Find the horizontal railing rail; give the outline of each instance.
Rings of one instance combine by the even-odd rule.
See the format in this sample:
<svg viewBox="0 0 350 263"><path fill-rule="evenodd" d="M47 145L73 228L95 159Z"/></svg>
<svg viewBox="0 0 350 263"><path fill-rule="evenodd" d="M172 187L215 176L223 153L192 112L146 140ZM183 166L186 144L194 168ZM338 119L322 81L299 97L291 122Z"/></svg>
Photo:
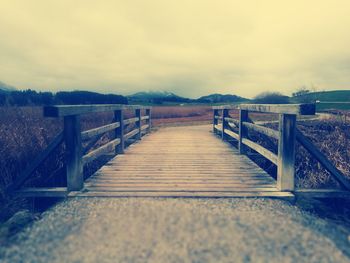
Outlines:
<svg viewBox="0 0 350 263"><path fill-rule="evenodd" d="M315 104L242 104L237 107L232 105L216 106L213 107L213 132L221 136L223 140L230 139L235 139L238 143L238 149L240 154L247 154L247 147L253 150L263 156L277 166L277 188L282 191L293 191L304 194L309 192L304 189L295 189L295 185L294 181L295 175L295 144L297 140L312 156L314 156L339 183L345 190L350 190L350 182L312 143L296 128L296 115L315 115ZM279 128L276 130L254 123L248 116L248 112L274 113L279 115ZM277 154L274 153L248 138L248 131L253 131L277 140L278 144ZM230 110L239 110L239 120L232 118L229 113ZM233 130L238 128L238 133ZM310 189L313 194L317 193ZM321 197L326 192L323 191ZM330 195L335 195L333 191ZM265 124L270 122L262 122Z"/></svg>
<svg viewBox="0 0 350 263"><path fill-rule="evenodd" d="M135 105L124 105L114 104L112 105L69 105L49 106L43 107L43 113L44 117L51 117L58 118L63 117L64 123L64 129L49 145L24 171L8 189L8 193L18 189L61 143L65 143L66 176L67 178L67 186L66 191L76 191L81 190L84 186L83 166L101 156L107 154L124 154L125 140L135 137L135 140L140 140L142 136L150 131L151 127L151 107ZM114 111L114 118L112 123L88 130L81 131L81 125L80 114ZM110 141L100 146L95 149L91 150L105 133L114 131L114 138ZM44 196L59 195L57 189L56 190L48 189L42 193ZM123 118L126 110L135 112L135 116L128 119ZM130 124L134 124L134 128L126 133L126 127L131 127ZM87 146L83 147L83 142L87 142Z"/></svg>

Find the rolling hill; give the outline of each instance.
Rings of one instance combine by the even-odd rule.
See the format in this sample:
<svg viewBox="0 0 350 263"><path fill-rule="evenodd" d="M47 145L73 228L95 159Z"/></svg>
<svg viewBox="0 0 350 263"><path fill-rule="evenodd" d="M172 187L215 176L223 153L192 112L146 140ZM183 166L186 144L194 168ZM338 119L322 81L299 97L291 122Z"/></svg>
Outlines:
<svg viewBox="0 0 350 263"><path fill-rule="evenodd" d="M197 99L192 99L179 96L171 92L161 91L160 92L156 91L156 92L151 91L149 92L139 92L129 96L127 96L130 103L149 103L154 104L177 103L205 103L209 104L218 103L231 103L244 102L249 100L235 95L227 94L212 94L205 96L203 96Z"/></svg>
<svg viewBox="0 0 350 263"><path fill-rule="evenodd" d="M317 110L334 109L349 110L350 108L350 90L337 90L335 91L330 91L314 92L306 94L299 96L291 97L290 100L291 103L308 103L317 102Z"/></svg>
<svg viewBox="0 0 350 263"><path fill-rule="evenodd" d="M135 103L149 103L154 104L173 103L179 103L192 102L192 100L191 99L182 97L170 92L164 91L151 91L147 92L140 92L127 96L128 99L130 104Z"/></svg>
<svg viewBox="0 0 350 263"><path fill-rule="evenodd" d="M212 94L205 96L203 96L197 99L197 102L206 103L233 103L249 101L249 99L243 98L236 95L226 94L221 94L215 93L217 94Z"/></svg>
<svg viewBox="0 0 350 263"><path fill-rule="evenodd" d="M15 91L16 89L15 87L8 85L3 82L0 81L0 92L8 92Z"/></svg>

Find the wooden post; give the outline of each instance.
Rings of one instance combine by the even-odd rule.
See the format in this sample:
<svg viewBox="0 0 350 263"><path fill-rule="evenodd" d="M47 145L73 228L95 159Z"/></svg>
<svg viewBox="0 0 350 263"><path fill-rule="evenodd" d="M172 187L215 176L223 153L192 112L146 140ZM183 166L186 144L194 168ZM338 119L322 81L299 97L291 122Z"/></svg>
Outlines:
<svg viewBox="0 0 350 263"><path fill-rule="evenodd" d="M64 136L66 148L66 163L67 183L67 187L68 191L76 191L81 190L84 186L84 182L82 160L82 147L81 136L80 117L81 116L77 115L64 116Z"/></svg>
<svg viewBox="0 0 350 263"><path fill-rule="evenodd" d="M244 127L242 123L248 121L248 112L249 111L240 109L239 112L239 138L238 145L239 153L241 154L245 154L246 152L246 146L242 143L242 139L246 137L247 135L247 131L246 127Z"/></svg>
<svg viewBox="0 0 350 263"><path fill-rule="evenodd" d="M296 115L292 114L279 114L279 136L278 149L277 172L277 188L281 191L294 191L295 161L295 149L296 127Z"/></svg>
<svg viewBox="0 0 350 263"><path fill-rule="evenodd" d="M120 123L119 127L115 129L115 136L116 138L120 138L120 142L116 147L115 152L118 154L124 154L125 143L124 142L124 113L122 109L120 110L114 111L115 121Z"/></svg>
<svg viewBox="0 0 350 263"><path fill-rule="evenodd" d="M216 130L215 126L218 124L218 119L215 117L218 115L218 111L219 110L215 109L213 111L213 133L215 134L217 133Z"/></svg>
<svg viewBox="0 0 350 263"><path fill-rule="evenodd" d="M149 108L147 109L146 110L146 116L148 116L148 122L147 120L148 127L147 132L149 133L151 130L151 109Z"/></svg>
<svg viewBox="0 0 350 263"><path fill-rule="evenodd" d="M227 127L227 122L225 120L226 117L228 117L228 109L223 109L222 112L222 132L221 134L222 140L225 140L225 130Z"/></svg>
<svg viewBox="0 0 350 263"><path fill-rule="evenodd" d="M138 133L136 137L137 140L141 140L141 109L136 109L135 112L135 116L139 119L136 122L136 126L138 130Z"/></svg>

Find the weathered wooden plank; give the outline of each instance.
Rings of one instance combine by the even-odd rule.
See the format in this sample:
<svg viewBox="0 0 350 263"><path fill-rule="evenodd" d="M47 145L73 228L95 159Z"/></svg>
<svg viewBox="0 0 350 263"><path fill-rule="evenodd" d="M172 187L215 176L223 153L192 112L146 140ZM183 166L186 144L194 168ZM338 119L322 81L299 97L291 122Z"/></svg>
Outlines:
<svg viewBox="0 0 350 263"><path fill-rule="evenodd" d="M232 130L239 127L239 126L231 122L227 122L228 128L229 126L231 130Z"/></svg>
<svg viewBox="0 0 350 263"><path fill-rule="evenodd" d="M151 120L151 109L146 109L145 112L146 116L148 116L148 118L146 122L146 123L148 126L147 132L150 132L151 130L152 123Z"/></svg>
<svg viewBox="0 0 350 263"><path fill-rule="evenodd" d="M138 129L135 129L131 131L124 135L124 139L126 140L134 136L139 133Z"/></svg>
<svg viewBox="0 0 350 263"><path fill-rule="evenodd" d="M124 154L125 145L124 132L125 127L124 116L124 110L116 110L118 111L114 111L114 117L116 121L120 123L119 127L116 128L115 133L115 138L119 138L120 139L120 143L116 146L115 151L115 153L120 154Z"/></svg>
<svg viewBox="0 0 350 263"><path fill-rule="evenodd" d="M143 131L149 129L149 125L147 124L141 126L141 131Z"/></svg>
<svg viewBox="0 0 350 263"><path fill-rule="evenodd" d="M263 188L267 191L272 188L276 189L275 184L271 183L263 182L252 183L232 182L227 181L221 182L209 181L211 182L199 181L201 182L196 181L192 182L190 181L182 182L162 181L161 182L148 180L149 181L92 181L84 182L89 189L93 189L90 187L97 187L110 188L108 187L131 188L129 187L144 189L150 187L150 188L155 187L167 187L173 189L184 188L190 188L193 190L203 187L209 187L214 190L227 189L236 188L234 189L247 188Z"/></svg>
<svg viewBox="0 0 350 263"><path fill-rule="evenodd" d="M84 192L113 192L120 196L132 194L147 193L158 197L160 193L171 192L180 197L185 197L189 193L201 193L206 192L215 193L212 197L218 196L222 193L241 192L265 192L278 193L276 186L276 181L260 168L243 155L234 155L238 152L225 143L219 141L204 130L192 130L192 128L167 128L154 133L143 141L130 147L124 155L117 156L88 180Z"/></svg>
<svg viewBox="0 0 350 263"><path fill-rule="evenodd" d="M239 120L229 117L225 117L225 121L230 122L228 123L232 123L236 126L240 125L239 124Z"/></svg>
<svg viewBox="0 0 350 263"><path fill-rule="evenodd" d="M221 115L222 122L222 126L221 137L223 141L225 138L225 129L227 129L227 121L225 121L225 118L228 117L228 111L227 109L223 109L222 112L222 117Z"/></svg>
<svg viewBox="0 0 350 263"><path fill-rule="evenodd" d="M239 112L239 131L238 148L239 154L245 154L247 149L243 143L243 140L246 136L247 138L247 131L246 127L243 126L243 122L247 122L248 120L248 111L240 109Z"/></svg>
<svg viewBox="0 0 350 263"><path fill-rule="evenodd" d="M141 120L148 120L149 118L149 116L145 115L147 116L143 116L142 115Z"/></svg>
<svg viewBox="0 0 350 263"><path fill-rule="evenodd" d="M277 188L282 191L294 191L295 161L295 149L296 127L296 115L292 114L279 114L279 135L278 148L277 171Z"/></svg>
<svg viewBox="0 0 350 263"><path fill-rule="evenodd" d="M141 140L142 135L141 124L141 111L140 109L136 109L135 111L135 115L137 119L136 123L135 121L136 128L138 131L136 138L137 140Z"/></svg>
<svg viewBox="0 0 350 263"><path fill-rule="evenodd" d="M243 122L243 125L249 129L263 134L267 136L271 137L278 140L279 138L279 132L270 128L262 126L247 122Z"/></svg>
<svg viewBox="0 0 350 263"><path fill-rule="evenodd" d="M124 192L92 191L85 192L74 192L70 193L68 197L166 197L170 198L177 197L190 198L194 197L209 198L254 198L258 197L269 198L274 198L290 200L290 201L294 200L294 194L287 192L265 192L267 191L259 192L250 192L252 191L244 192L235 191L231 192L222 192L218 191L214 192L199 192L195 191L181 192L145 192Z"/></svg>
<svg viewBox="0 0 350 263"><path fill-rule="evenodd" d="M225 134L237 140L239 140L239 135L238 134L234 132L229 130L225 130Z"/></svg>
<svg viewBox="0 0 350 263"><path fill-rule="evenodd" d="M129 109L129 110L140 109L147 109L151 108L147 106L133 105L111 104L103 104L98 105L65 105L45 106L43 109L43 113L44 117L60 117L74 115L78 115L97 112L102 112L119 110L124 109L124 110Z"/></svg>
<svg viewBox="0 0 350 263"><path fill-rule="evenodd" d="M79 190L83 188L84 184L83 172L82 155L81 127L80 124L80 115L70 115L64 117L64 137L66 148L66 153L65 151L66 159L66 164L67 186L69 191Z"/></svg>
<svg viewBox="0 0 350 263"><path fill-rule="evenodd" d="M243 138L241 142L247 146L260 154L269 160L273 163L277 165L278 158L276 154L275 154L258 144L246 138Z"/></svg>
<svg viewBox="0 0 350 263"><path fill-rule="evenodd" d="M278 192L276 187L267 188L261 187L254 187L256 186L237 188L236 186L230 187L215 187L211 185L206 187L204 186L192 186L194 187L186 186L171 186L167 187L155 186L127 187L123 186L117 187L119 186L100 186L94 185L89 187L89 191L96 191L119 192L146 192L150 191L159 192L187 192L191 191L202 192L218 192L216 191L225 192L232 192L236 191L249 192Z"/></svg>
<svg viewBox="0 0 350 263"><path fill-rule="evenodd" d="M350 190L350 180L345 177L326 157L326 156L317 149L310 140L303 135L300 131L300 130L296 129L296 138L301 145L313 156L322 164L325 168L345 189Z"/></svg>
<svg viewBox="0 0 350 263"><path fill-rule="evenodd" d="M137 178L135 177L144 178L161 178L176 177L180 179L181 178L207 178L216 173L201 173L195 174L187 173L186 171L178 172L165 172L167 171L159 172L149 172L141 173L143 172L135 173L124 171L104 171L99 174L102 177L107 178L116 178L114 177L118 176L121 178ZM238 175L233 175L229 173L227 173L217 172L218 176L216 176L217 179L224 178L229 178L233 180L236 178L241 178L245 177L254 178L265 178L266 175L264 175L261 173L250 174L248 173L242 173ZM186 173L189 175L180 175L183 174Z"/></svg>
<svg viewBox="0 0 350 263"><path fill-rule="evenodd" d="M87 154L82 157L82 161L83 165L84 165L89 162L90 162L95 159L104 154L107 153L114 151L115 151L115 146L119 144L121 139L117 138L96 149Z"/></svg>
<svg viewBox="0 0 350 263"><path fill-rule="evenodd" d="M156 184L161 183L207 183L209 182L215 184L221 184L224 182L230 182L234 184L237 183L247 183L252 184L256 183L260 184L271 184L276 182L273 179L269 180L266 178L258 178L252 179L254 178L245 179L242 177L231 178L233 177L220 178L210 177L212 178L200 177L179 177L181 178L175 176L171 177L158 176L158 177L154 176L150 177L128 177L130 178L122 177L116 177L118 176L113 177L105 178L105 176L99 176L102 178L94 177L86 181L99 183L97 182L124 183L147 183L152 182Z"/></svg>
<svg viewBox="0 0 350 263"><path fill-rule="evenodd" d="M81 136L83 141L84 140L90 139L96 136L107 132L117 128L121 125L120 124L119 122L116 122L109 124L99 127L85 131L83 131Z"/></svg>
<svg viewBox="0 0 350 263"><path fill-rule="evenodd" d="M83 149L82 152L83 156L84 155L89 152L92 147L103 137L103 134L99 134L101 135L97 135L94 139L93 137Z"/></svg>
<svg viewBox="0 0 350 263"><path fill-rule="evenodd" d="M218 125L218 121L219 117L218 114L218 110L214 109L213 112L213 133L215 134L217 133L217 129L216 126Z"/></svg>
<svg viewBox="0 0 350 263"><path fill-rule="evenodd" d="M286 114L307 115L314 115L315 113L315 104L313 103L311 104L241 104L239 105L239 109L244 110L257 112L272 113Z"/></svg>
<svg viewBox="0 0 350 263"><path fill-rule="evenodd" d="M57 187L53 188L24 188L16 191L12 194L18 197L48 197L63 198L67 197L69 192L66 187Z"/></svg>
<svg viewBox="0 0 350 263"><path fill-rule="evenodd" d="M136 117L131 117L133 118L125 119L124 122L125 125L137 122L138 120L138 118Z"/></svg>
<svg viewBox="0 0 350 263"><path fill-rule="evenodd" d="M48 158L49 154L59 146L63 141L63 132L60 132L45 149L44 151L37 156L29 166L25 168L25 169L16 179L13 184L10 185L7 189L8 192L12 191L16 189L21 186L28 177L33 173L36 168Z"/></svg>
<svg viewBox="0 0 350 263"><path fill-rule="evenodd" d="M214 126L215 132L216 133L218 134L221 133L222 128L222 124L219 124Z"/></svg>

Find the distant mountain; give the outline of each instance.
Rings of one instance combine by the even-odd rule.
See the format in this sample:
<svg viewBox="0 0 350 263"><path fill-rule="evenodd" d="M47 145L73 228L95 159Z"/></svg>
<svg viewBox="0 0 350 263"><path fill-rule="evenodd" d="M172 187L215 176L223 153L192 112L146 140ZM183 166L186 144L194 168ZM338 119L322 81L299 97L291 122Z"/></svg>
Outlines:
<svg viewBox="0 0 350 263"><path fill-rule="evenodd" d="M10 92L11 91L15 91L16 89L15 87L8 85L3 82L0 81L0 91Z"/></svg>
<svg viewBox="0 0 350 263"><path fill-rule="evenodd" d="M165 91L150 91L146 92L138 92L134 94L127 96L127 97L135 99L144 99L161 98L165 97L178 96L173 93Z"/></svg>
<svg viewBox="0 0 350 263"><path fill-rule="evenodd" d="M139 92L132 95L127 96L128 99L131 104L134 103L148 103L161 104L165 102L181 103L185 102L189 102L193 101L191 99L182 97L170 92L164 91L151 91L147 92Z"/></svg>
<svg viewBox="0 0 350 263"><path fill-rule="evenodd" d="M208 96L203 96L197 99L198 102L207 103L234 103L248 101L250 100L236 95L226 94L225 95L215 93L217 94L206 95Z"/></svg>

